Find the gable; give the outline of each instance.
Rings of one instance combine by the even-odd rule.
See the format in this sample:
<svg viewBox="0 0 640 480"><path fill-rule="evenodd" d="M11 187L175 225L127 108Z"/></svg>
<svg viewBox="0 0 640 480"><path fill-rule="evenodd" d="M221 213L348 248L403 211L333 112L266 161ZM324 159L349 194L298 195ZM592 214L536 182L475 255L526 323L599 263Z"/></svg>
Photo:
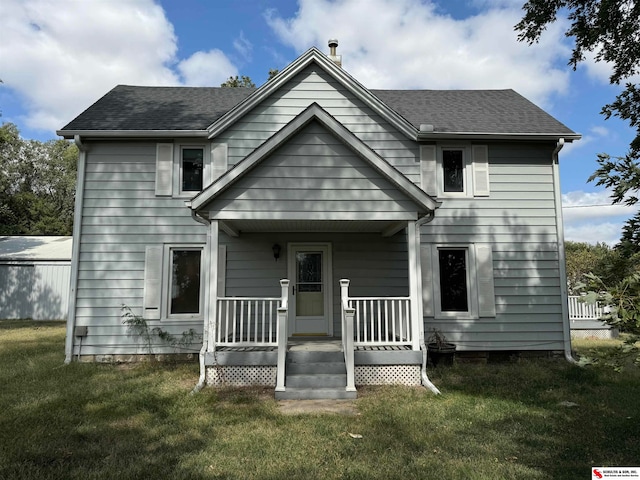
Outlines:
<svg viewBox="0 0 640 480"><path fill-rule="evenodd" d="M416 220L440 205L386 162L316 104L313 104L218 180L194 198L191 203L192 209L213 219L224 220L252 220L385 221Z"/></svg>
<svg viewBox="0 0 640 480"><path fill-rule="evenodd" d="M341 220L417 220L418 206L371 165L360 157L317 121L313 120L281 146L207 205L210 219Z"/></svg>
<svg viewBox="0 0 640 480"><path fill-rule="evenodd" d="M333 117L365 144L415 183L419 182L419 173L417 160L418 147L415 141L409 139L384 118L318 65L312 63L300 71L241 117L214 138L214 142L228 145L228 162L231 167L239 162L289 122L295 118L313 103L317 103L320 107Z"/></svg>

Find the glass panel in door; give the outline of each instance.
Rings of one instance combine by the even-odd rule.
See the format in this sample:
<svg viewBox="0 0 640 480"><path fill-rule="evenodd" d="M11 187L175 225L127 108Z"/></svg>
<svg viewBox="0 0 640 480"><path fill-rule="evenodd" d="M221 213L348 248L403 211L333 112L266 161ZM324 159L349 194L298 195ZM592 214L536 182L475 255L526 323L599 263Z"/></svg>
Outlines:
<svg viewBox="0 0 640 480"><path fill-rule="evenodd" d="M297 251L296 256L296 314L298 317L305 316L324 316L324 309L323 274L322 270L323 260L323 252L305 252Z"/></svg>

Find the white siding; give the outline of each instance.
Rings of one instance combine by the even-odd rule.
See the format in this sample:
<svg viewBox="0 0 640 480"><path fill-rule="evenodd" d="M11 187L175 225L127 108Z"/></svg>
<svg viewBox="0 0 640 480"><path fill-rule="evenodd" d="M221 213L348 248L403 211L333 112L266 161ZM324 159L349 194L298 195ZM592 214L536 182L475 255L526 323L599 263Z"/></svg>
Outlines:
<svg viewBox="0 0 640 480"><path fill-rule="evenodd" d="M496 316L472 320L424 318L427 337L431 328L437 327L462 350L559 350L563 349L559 261L555 219L551 157L553 145L530 144L490 144L488 149L489 161L490 196L485 198L461 199L446 199L436 214L434 221L422 227L422 242L438 244L475 243L492 244Z"/></svg>
<svg viewBox="0 0 640 480"><path fill-rule="evenodd" d="M0 319L62 320L66 317L68 309L70 278L70 262L49 263L31 262L17 262L13 264L0 264Z"/></svg>
<svg viewBox="0 0 640 480"><path fill-rule="evenodd" d="M226 142L229 146L229 165L233 166L310 105L315 102L372 149L416 184L420 181L418 145L400 133L337 82L316 66L310 66L273 94L235 124L216 138L216 142Z"/></svg>
<svg viewBox="0 0 640 480"><path fill-rule="evenodd" d="M76 312L76 326L88 326L88 336L82 339L82 355L146 353L139 339L127 336L126 326L122 325L121 309L124 304L137 314L142 313L144 295L145 251L147 246L159 246L169 243L203 246L206 242L206 227L192 219L183 199L156 197L156 142L106 142L90 144L87 154L85 198L82 215ZM202 331L202 321L148 321L151 326L160 326L171 333L178 334L190 328ZM75 341L74 356L79 352ZM156 346L155 351L163 351Z"/></svg>
<svg viewBox="0 0 640 480"><path fill-rule="evenodd" d="M311 122L290 140L214 200L210 205L210 217L217 219L250 218L322 220L415 220L415 204L366 162L357 156L337 138L316 122Z"/></svg>

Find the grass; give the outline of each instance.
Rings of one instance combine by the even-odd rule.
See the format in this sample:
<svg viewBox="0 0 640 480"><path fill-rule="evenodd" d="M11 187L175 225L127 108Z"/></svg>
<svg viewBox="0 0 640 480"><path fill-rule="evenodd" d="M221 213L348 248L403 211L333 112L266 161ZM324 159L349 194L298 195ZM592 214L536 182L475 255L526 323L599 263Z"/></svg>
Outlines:
<svg viewBox="0 0 640 480"><path fill-rule="evenodd" d="M300 478L355 479L435 478L444 479L506 479L589 478L591 466L637 466L640 447L640 374L630 369L620 374L597 367L577 368L562 360L522 361L516 364L486 365L460 365L429 374L444 394L437 397L420 388L390 387L360 388L357 403L360 415L348 417L318 414L288 416L280 414L271 389L206 389L196 395L189 394L198 377L197 364L142 364L121 366L73 363L63 367L64 324L0 321L0 479L133 479L137 478L206 479L296 479ZM581 342L576 345L579 350L608 348L607 344ZM349 433L361 434L363 438L352 438Z"/></svg>

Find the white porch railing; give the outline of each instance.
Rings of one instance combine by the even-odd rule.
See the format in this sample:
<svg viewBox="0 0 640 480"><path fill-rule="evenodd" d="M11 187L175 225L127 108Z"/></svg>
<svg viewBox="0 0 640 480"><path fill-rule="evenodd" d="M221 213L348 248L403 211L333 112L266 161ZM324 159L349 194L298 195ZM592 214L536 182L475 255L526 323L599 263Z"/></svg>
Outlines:
<svg viewBox="0 0 640 480"><path fill-rule="evenodd" d="M236 298L218 298L217 319L216 345L221 346L277 346L277 312L281 298L260 298L238 297Z"/></svg>
<svg viewBox="0 0 640 480"><path fill-rule="evenodd" d="M280 328L279 313L282 308L287 309L288 280L281 280L281 286L284 290L281 297L266 298L250 297L218 297L217 304L216 334L215 338L216 346L232 346L236 347L255 346L277 346L279 329Z"/></svg>
<svg viewBox="0 0 640 480"><path fill-rule="evenodd" d="M288 335L287 329L289 280L283 278L280 282L281 288L281 297L277 298L221 297L217 297L217 316L215 340L215 347L262 347L277 346L277 362L276 391L285 391L285 365Z"/></svg>
<svg viewBox="0 0 640 480"><path fill-rule="evenodd" d="M371 346L404 345L411 346L413 338L411 319L411 302L409 297L350 297L348 301L349 306L355 309L355 321L354 330L356 346Z"/></svg>
<svg viewBox="0 0 640 480"><path fill-rule="evenodd" d="M599 320L604 313L603 308L598 302L594 303L587 303L581 300L582 297L578 296L568 296L569 315L570 321L591 320Z"/></svg>

